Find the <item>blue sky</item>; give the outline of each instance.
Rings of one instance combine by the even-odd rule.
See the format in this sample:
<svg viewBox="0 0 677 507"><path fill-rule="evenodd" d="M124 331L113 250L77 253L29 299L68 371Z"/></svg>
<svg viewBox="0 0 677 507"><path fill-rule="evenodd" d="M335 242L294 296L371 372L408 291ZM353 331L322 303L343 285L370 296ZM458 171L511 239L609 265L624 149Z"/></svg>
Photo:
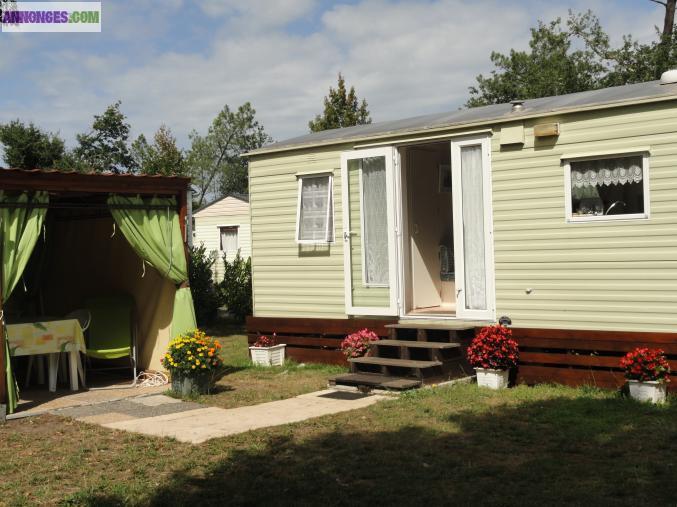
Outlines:
<svg viewBox="0 0 677 507"><path fill-rule="evenodd" d="M118 99L133 128L133 135L151 135L163 123L170 127L185 148L189 131L205 132L216 113L226 104L235 107L250 100L268 132L277 140L307 132L307 121L322 109L322 98L340 70L368 103L375 121L455 109L467 100L467 90L478 73L491 71L489 52L527 47L529 29L538 19L549 20L573 10L593 9L601 18L604 26L618 41L625 32L645 40L652 37L655 25L662 25L662 8L649 0L567 0L557 2L530 0L354 0L346 1L294 0L102 0L102 33L46 34L1 34L0 58L0 123L17 117L60 133L71 146L76 132L86 131L93 116Z"/></svg>

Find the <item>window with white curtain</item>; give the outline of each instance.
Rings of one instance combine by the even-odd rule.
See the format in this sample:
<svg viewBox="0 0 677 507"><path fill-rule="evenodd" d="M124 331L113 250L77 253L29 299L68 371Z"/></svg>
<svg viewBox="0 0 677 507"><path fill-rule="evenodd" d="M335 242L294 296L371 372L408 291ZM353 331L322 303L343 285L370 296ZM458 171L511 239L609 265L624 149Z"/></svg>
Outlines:
<svg viewBox="0 0 677 507"><path fill-rule="evenodd" d="M463 231L465 303L466 309L473 310L487 310L487 284L485 244L486 240L484 222L485 211L484 196L484 179L482 161L482 145L477 145L461 147L460 155L461 167L461 180Z"/></svg>
<svg viewBox="0 0 677 507"><path fill-rule="evenodd" d="M296 238L298 243L307 244L328 243L334 241L333 207L332 184L333 179L331 174L324 174L320 175L311 175L299 176L298 183L297 231Z"/></svg>
<svg viewBox="0 0 677 507"><path fill-rule="evenodd" d="M238 226L226 226L219 228L220 232L220 248L222 252L235 254L239 248L238 233Z"/></svg>
<svg viewBox="0 0 677 507"><path fill-rule="evenodd" d="M385 159L381 156L361 159L361 224L363 231L362 249L363 253L363 280L366 286L389 287L388 227L387 218L387 196Z"/></svg>
<svg viewBox="0 0 677 507"><path fill-rule="evenodd" d="M565 162L567 199L567 219L572 222L621 219L648 218L648 155L636 154L630 155L570 160Z"/></svg>

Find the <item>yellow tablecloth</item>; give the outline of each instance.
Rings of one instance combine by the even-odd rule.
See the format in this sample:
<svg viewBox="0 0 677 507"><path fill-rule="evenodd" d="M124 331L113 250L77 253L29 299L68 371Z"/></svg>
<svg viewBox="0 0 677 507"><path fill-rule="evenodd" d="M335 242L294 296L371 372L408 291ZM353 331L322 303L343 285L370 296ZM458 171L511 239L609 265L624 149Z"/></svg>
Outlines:
<svg viewBox="0 0 677 507"><path fill-rule="evenodd" d="M12 324L6 326L11 356L21 356L56 353L69 351L77 351L86 352L86 347L83 332L77 318L67 320L60 320L30 323Z"/></svg>

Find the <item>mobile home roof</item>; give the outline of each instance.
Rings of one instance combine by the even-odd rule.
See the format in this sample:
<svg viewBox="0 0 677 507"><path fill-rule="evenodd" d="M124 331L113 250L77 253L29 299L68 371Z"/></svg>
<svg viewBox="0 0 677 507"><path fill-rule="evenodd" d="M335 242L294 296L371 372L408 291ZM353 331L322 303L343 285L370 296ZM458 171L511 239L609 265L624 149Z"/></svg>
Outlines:
<svg viewBox="0 0 677 507"><path fill-rule="evenodd" d="M392 121L388 121L337 129L326 130L297 137L274 143L248 153L248 156L350 142L373 140L407 134L416 134L449 129L498 123L554 114L666 100L677 99L677 84L662 84L658 81L641 83L535 99L528 99L523 102L523 109L514 112L510 103L471 108Z"/></svg>

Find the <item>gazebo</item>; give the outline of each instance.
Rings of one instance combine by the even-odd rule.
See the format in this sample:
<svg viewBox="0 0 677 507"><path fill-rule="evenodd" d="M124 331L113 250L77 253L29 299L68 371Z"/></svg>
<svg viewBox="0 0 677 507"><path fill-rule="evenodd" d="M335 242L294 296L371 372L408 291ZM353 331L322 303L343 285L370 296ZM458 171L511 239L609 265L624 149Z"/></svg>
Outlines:
<svg viewBox="0 0 677 507"><path fill-rule="evenodd" d="M16 316L39 319L46 315L63 316L82 306L87 297L119 293L133 297L136 326L138 330L138 366L142 369L160 369L160 359L170 339L196 327L192 295L188 284L186 223L189 212L189 179L183 177L4 169L0 173L0 312L3 331L0 335L0 403L0 414L15 411L18 399L17 385L12 365L13 352L7 339L5 322Z"/></svg>

